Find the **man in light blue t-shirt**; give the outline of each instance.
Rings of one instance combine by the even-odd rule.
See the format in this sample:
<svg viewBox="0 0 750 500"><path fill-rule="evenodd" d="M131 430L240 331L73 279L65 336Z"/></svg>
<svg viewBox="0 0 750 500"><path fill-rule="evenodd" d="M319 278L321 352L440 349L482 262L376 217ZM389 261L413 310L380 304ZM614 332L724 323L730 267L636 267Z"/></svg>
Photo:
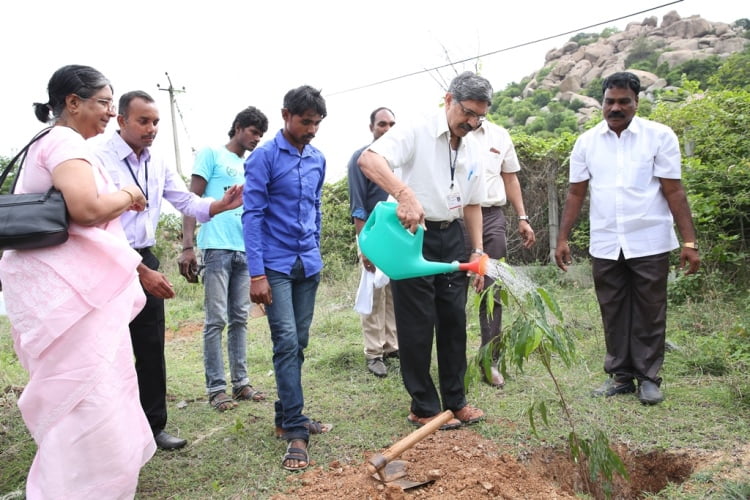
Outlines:
<svg viewBox="0 0 750 500"><path fill-rule="evenodd" d="M252 386L247 375L246 352L246 327L249 308L249 281L241 219L242 207L215 216L212 220L201 225L197 238L197 245L202 253L205 319L203 334L204 368L209 403L218 411L222 412L238 406L235 400L262 401L266 395ZM268 128L267 116L251 105L237 115L229 131L229 141L224 147L203 149L196 156L191 179L190 190L198 195L221 199L226 188L244 182L244 153L253 151ZM183 216L183 250L178 260L180 272L189 282L197 283L199 272L193 243L196 226L196 218ZM222 332L227 324L227 347L232 388L232 397L228 396L222 351Z"/></svg>

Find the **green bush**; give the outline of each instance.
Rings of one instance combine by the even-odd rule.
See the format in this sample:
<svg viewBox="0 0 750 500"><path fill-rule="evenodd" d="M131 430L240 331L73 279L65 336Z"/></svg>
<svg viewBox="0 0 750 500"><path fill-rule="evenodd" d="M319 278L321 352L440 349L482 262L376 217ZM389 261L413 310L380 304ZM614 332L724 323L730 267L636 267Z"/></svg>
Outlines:
<svg viewBox="0 0 750 500"><path fill-rule="evenodd" d="M658 57L657 47L653 42L644 37L639 37L633 41L630 47L630 51L624 62L626 68L635 68L639 63L643 65L649 66L653 69L644 69L651 72L656 66L656 60Z"/></svg>
<svg viewBox="0 0 750 500"><path fill-rule="evenodd" d="M323 258L326 275L335 276L341 271L357 261L357 251L354 226L350 215L347 177L333 183L326 183L323 188L322 203L322 218L321 251Z"/></svg>

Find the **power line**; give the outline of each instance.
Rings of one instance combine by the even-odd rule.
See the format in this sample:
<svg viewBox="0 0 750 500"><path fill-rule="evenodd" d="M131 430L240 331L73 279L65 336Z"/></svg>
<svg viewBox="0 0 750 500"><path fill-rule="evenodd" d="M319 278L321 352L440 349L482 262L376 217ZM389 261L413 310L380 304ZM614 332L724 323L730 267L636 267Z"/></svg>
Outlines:
<svg viewBox="0 0 750 500"><path fill-rule="evenodd" d="M327 94L326 97L334 96L368 88L403 79L437 70L489 56L542 42L563 36L581 32L592 28L622 20L627 18L646 13L684 1L685 0L676 0L664 4L590 25L530 41L460 60L451 62L430 68L420 70L371 83Z"/></svg>

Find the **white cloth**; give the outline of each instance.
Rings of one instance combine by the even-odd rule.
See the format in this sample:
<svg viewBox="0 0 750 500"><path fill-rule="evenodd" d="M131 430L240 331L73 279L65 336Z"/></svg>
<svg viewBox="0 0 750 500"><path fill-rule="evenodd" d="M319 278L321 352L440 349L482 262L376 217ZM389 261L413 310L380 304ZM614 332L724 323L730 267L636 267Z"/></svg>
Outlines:
<svg viewBox="0 0 750 500"><path fill-rule="evenodd" d="M661 190L660 178L677 179L681 178L681 159L678 139L672 130L663 124L640 118L634 117L628 127L619 136L610 130L605 120L582 134L576 141L570 160L570 183L589 181L590 205L590 254L594 257L613 260L618 259L621 249L626 260L671 251L679 246L673 226L673 219L666 199Z"/></svg>
<svg viewBox="0 0 750 500"><path fill-rule="evenodd" d="M389 278L377 267L375 272L369 272L363 267L360 281L355 300L354 310L358 313L368 315L372 313L373 299L373 294L374 288L382 288L389 283Z"/></svg>
<svg viewBox="0 0 750 500"><path fill-rule="evenodd" d="M486 190L487 190L486 199L481 205L485 207L506 205L507 197L503 180L500 172L509 173L519 172L521 168L514 145L509 133L505 128L488 121L484 121L481 127L474 132L481 146L483 154L481 158L484 167Z"/></svg>
<svg viewBox="0 0 750 500"><path fill-rule="evenodd" d="M425 212L425 219L435 221L451 221L462 216L462 209L449 209L447 200L452 186L460 193L462 206L478 204L484 201L486 194L483 171L479 157L480 147L474 134L470 133L463 137L456 153L450 150L450 134L445 109L442 108L431 116L411 126L402 124L391 129L368 147L369 149L383 156L394 171L401 167L401 178L414 192ZM455 159L455 169L451 180L451 159Z"/></svg>

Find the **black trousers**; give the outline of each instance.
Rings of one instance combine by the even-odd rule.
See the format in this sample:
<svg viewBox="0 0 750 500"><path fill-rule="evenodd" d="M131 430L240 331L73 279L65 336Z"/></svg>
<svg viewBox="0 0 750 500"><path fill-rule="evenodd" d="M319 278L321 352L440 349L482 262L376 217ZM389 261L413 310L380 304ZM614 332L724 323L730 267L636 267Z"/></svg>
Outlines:
<svg viewBox="0 0 750 500"><path fill-rule="evenodd" d="M650 380L660 385L662 379L657 375L664 361L666 325L667 295L667 282L669 267L669 253L630 259L625 259L622 252L617 260L593 258L592 267L596 293L602 316L607 351L604 362L604 372L620 379Z"/></svg>
<svg viewBox="0 0 750 500"><path fill-rule="evenodd" d="M411 399L411 412L420 417L431 417L446 408L456 412L466 405L464 378L467 366L466 355L466 314L465 310L468 279L465 272L453 272L436 275L391 281L399 348L402 379ZM463 232L458 220L443 229L429 226L424 236L423 255L426 260L443 262L464 261L466 257ZM436 340L439 383L439 395L430 373L433 342L433 336Z"/></svg>
<svg viewBox="0 0 750 500"><path fill-rule="evenodd" d="M154 434L165 428L167 419L166 396L166 366L164 353L165 341L165 314L164 299L153 296L144 289L146 296L146 304L142 311L137 315L129 325L134 354L141 404ZM148 249L140 250L144 265L154 270L158 269L160 263L156 256Z"/></svg>

